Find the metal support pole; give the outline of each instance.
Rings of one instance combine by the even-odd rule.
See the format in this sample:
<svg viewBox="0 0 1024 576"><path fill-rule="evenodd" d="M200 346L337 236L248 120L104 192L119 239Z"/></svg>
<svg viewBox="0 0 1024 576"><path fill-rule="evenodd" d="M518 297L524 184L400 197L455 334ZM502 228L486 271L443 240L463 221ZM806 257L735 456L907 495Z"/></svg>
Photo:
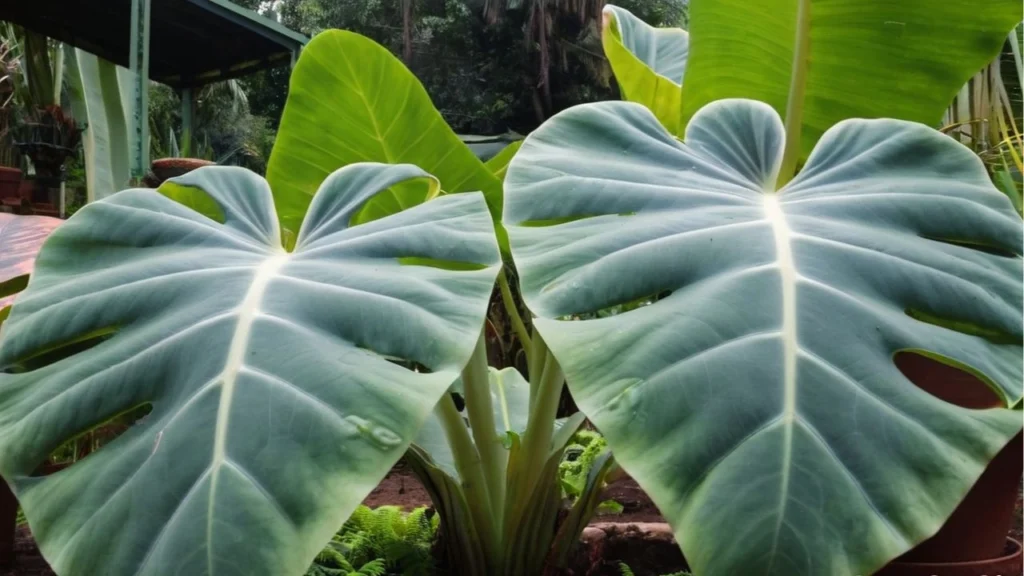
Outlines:
<svg viewBox="0 0 1024 576"><path fill-rule="evenodd" d="M193 126L194 106L191 88L186 87L180 91L181 109L181 144L180 151L182 156L192 156Z"/></svg>
<svg viewBox="0 0 1024 576"><path fill-rule="evenodd" d="M144 176L149 166L148 84L149 80L149 56L151 0L132 0L129 68L133 74L133 96L131 144L131 177L137 181Z"/></svg>

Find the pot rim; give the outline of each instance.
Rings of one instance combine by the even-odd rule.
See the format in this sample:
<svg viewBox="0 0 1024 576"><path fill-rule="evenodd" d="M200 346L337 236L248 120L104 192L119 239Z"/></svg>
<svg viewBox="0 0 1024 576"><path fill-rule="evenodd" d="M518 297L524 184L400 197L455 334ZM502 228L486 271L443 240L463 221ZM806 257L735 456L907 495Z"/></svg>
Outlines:
<svg viewBox="0 0 1024 576"><path fill-rule="evenodd" d="M1024 552L1024 547L1022 543L1011 537L1007 537L1006 541L1012 545L1014 550L1007 554L1001 556L983 560L966 561L956 562L893 562L891 566L898 566L928 568L944 568L946 569L958 567L984 566L988 564L1010 560L1021 557Z"/></svg>

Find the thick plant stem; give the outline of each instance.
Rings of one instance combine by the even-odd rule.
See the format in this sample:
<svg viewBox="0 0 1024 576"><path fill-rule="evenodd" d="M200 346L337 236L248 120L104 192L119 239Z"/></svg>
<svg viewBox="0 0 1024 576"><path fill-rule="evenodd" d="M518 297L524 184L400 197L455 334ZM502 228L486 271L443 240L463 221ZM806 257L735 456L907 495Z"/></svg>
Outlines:
<svg viewBox="0 0 1024 576"><path fill-rule="evenodd" d="M523 348L527 353L528 362L530 357L529 353L532 348L531 338L527 329L520 315L514 299L511 290L504 268L498 273L498 281L503 303L512 321L513 329L518 337Z"/></svg>
<svg viewBox="0 0 1024 576"><path fill-rule="evenodd" d="M564 382L563 372L538 333L535 339L535 345L543 351L543 369L536 390L536 397L532 403L527 427L522 448L531 462L545 462L550 454L555 419ZM530 491L536 480L535 474L539 467L531 467L528 480L525 487Z"/></svg>
<svg viewBox="0 0 1024 576"><path fill-rule="evenodd" d="M810 38L811 0L798 0L796 31L792 67L785 119L785 146L776 188L780 188L792 179L795 175L801 150L801 141L802 121L810 47Z"/></svg>
<svg viewBox="0 0 1024 576"><path fill-rule="evenodd" d="M482 333L470 360L462 374L466 406L469 416L472 433L479 453L495 525L500 527L504 505L507 457L496 427L492 402L485 341Z"/></svg>
<svg viewBox="0 0 1024 576"><path fill-rule="evenodd" d="M546 359L546 349L543 345L542 339L534 325L532 343L531 348L527 351L528 357L528 379L530 386L530 394L529 405L531 413L537 399Z"/></svg>
<svg viewBox="0 0 1024 576"><path fill-rule="evenodd" d="M445 393L435 409L439 418L447 440L452 450L456 469L462 481L462 489L468 504L471 516L477 531L483 541L487 556L492 559L500 546L500 542L491 508L488 488L484 476L480 456L458 411L450 394Z"/></svg>

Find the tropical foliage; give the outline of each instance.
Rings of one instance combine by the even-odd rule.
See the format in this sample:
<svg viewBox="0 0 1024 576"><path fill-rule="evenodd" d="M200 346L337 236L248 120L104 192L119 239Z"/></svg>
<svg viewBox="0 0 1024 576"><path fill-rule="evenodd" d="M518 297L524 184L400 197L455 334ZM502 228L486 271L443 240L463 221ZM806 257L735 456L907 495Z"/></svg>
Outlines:
<svg viewBox="0 0 1024 576"><path fill-rule="evenodd" d="M976 153L936 129L957 91L996 57L1020 15L1016 3L774 0L693 2L687 31L657 31L620 6L603 9L603 45L627 101L597 102L557 111L553 55L584 47L571 41L552 48L566 15L597 25L597 2L489 2L471 11L486 23L520 15L531 79L538 129L485 164L470 151L408 66L417 55L415 17L433 6L379 1L345 17L375 20L380 10L401 9L400 58L364 35L331 29L313 39L295 68L265 180L243 168L205 167L153 190L126 190L90 204L51 234L4 328L0 360L0 468L19 498L43 553L61 574L288 574L309 570L372 574L389 569L386 558L350 558L323 543L386 548L385 541L335 533L341 518L371 519L358 505L403 454L432 497L437 520L384 510L382 523L426 537L437 525L439 561L465 576L541 574L560 567L600 503L600 489L619 466L637 480L665 515L696 574L852 575L872 573L937 531L994 455L1023 428L1021 218ZM930 395L901 372L898 358L909 353L973 376L997 398L988 410L968 410ZM142 408L147 412L110 443L57 474L38 475L38 463L85 431ZM521 367L488 366L488 343L515 338ZM339 8L311 1L281 5L284 13ZM582 411L558 418L565 385ZM605 439L576 434L588 418Z"/></svg>
<svg viewBox="0 0 1024 576"><path fill-rule="evenodd" d="M782 2L790 29L768 31L771 20L761 4L710 2L693 6L677 140L647 92L626 93L639 103L592 103L561 113L528 137L508 168L503 219L534 325L558 358L578 405L601 430L624 469L640 482L672 525L697 574L745 573L755 567L768 574L863 574L872 572L936 531L997 451L1022 429L1017 407L1021 398L1021 223L1008 200L994 188L978 156L932 128L901 120L844 120L843 116L891 115L937 123L949 99L916 100L919 89L952 95L972 73L994 57L1014 19L1013 8L995 3L980 13L969 3L946 3L944 16L978 25L907 47L943 60L901 104L906 82L884 99L857 95L871 84L830 96L836 84L812 81L822 67L807 66L808 59L838 57L846 41L866 42L872 49L892 42L887 29L845 21L839 29L828 29L829 12L804 2ZM891 359L903 350L968 370L998 392L1003 407L979 413L938 401L904 377ZM622 40L654 74L666 65L651 55L664 37L632 24L643 37ZM900 24L931 33L935 9L901 2ZM920 58L879 58L865 77L904 76ZM618 315L580 321L579 316L658 294L657 301ZM728 67L713 47L729 38L732 53L750 49L750 59ZM736 526L747 526L742 549L732 546ZM846 106L819 106L817 98Z"/></svg>
<svg viewBox="0 0 1024 576"><path fill-rule="evenodd" d="M305 576L347 576L351 574L359 574L369 576L429 576L434 573L434 561L431 551L439 524L439 516L429 513L427 508L418 508L406 514L394 506L384 506L374 509L360 505L315 560Z"/></svg>

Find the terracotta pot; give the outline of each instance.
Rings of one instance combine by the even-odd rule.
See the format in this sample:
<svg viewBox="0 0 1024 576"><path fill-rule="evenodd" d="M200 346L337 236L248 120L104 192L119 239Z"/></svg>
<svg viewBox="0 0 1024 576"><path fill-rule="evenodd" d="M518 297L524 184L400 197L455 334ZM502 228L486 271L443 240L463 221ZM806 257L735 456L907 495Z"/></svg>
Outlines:
<svg viewBox="0 0 1024 576"><path fill-rule="evenodd" d="M1002 556L1006 537L1012 524L1017 495L1024 469L1024 437L1019 433L995 457L943 526L935 535L901 557L898 561L922 563L946 562L951 563L982 561ZM922 389L943 400L969 409L983 409L999 407L1003 405L998 396L982 382L970 374L915 354L897 355L896 365L904 374Z"/></svg>
<svg viewBox="0 0 1024 576"><path fill-rule="evenodd" d="M191 158L165 158L152 161L151 170L153 174L160 183L168 179L182 175L201 167L215 165L215 163L210 161Z"/></svg>
<svg viewBox="0 0 1024 576"><path fill-rule="evenodd" d="M1005 545L1004 552L998 557L987 560L979 561L937 563L915 562L896 562L891 564L874 576L1019 576L1024 568L1022 564L1022 548L1019 542L1008 538Z"/></svg>

